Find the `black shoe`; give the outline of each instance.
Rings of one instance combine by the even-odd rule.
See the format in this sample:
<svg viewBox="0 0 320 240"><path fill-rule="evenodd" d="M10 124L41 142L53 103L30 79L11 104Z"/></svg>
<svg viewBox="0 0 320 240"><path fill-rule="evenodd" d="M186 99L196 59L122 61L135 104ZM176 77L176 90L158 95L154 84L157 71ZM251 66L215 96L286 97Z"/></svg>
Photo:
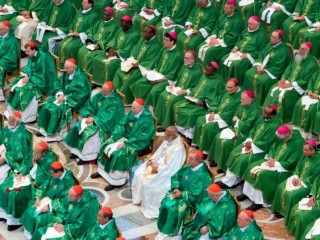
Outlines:
<svg viewBox="0 0 320 240"><path fill-rule="evenodd" d="M234 185L234 187L236 187L240 185L244 184L244 180L241 180L240 182Z"/></svg>
<svg viewBox="0 0 320 240"><path fill-rule="evenodd" d="M256 211L262 208L263 208L262 204L257 204L253 203L253 204L246 208L247 210Z"/></svg>
<svg viewBox="0 0 320 240"><path fill-rule="evenodd" d="M21 51L21 58L25 58L29 56L22 50Z"/></svg>
<svg viewBox="0 0 320 240"><path fill-rule="evenodd" d="M218 168L217 173L220 174L226 173L224 170L220 169L219 170Z"/></svg>
<svg viewBox="0 0 320 240"><path fill-rule="evenodd" d="M236 195L236 199L240 202L243 201L247 199L249 199L245 194L241 194L237 196Z"/></svg>
<svg viewBox="0 0 320 240"><path fill-rule="evenodd" d="M217 167L217 163L212 161L209 161L209 166L212 167Z"/></svg>
<svg viewBox="0 0 320 240"><path fill-rule="evenodd" d="M84 165L90 163L88 161L84 161L80 159L79 159L77 163L77 165Z"/></svg>
<svg viewBox="0 0 320 240"><path fill-rule="evenodd" d="M116 186L110 184L103 189L106 191L110 191L116 188Z"/></svg>
<svg viewBox="0 0 320 240"><path fill-rule="evenodd" d="M71 154L69 157L69 159L76 159L78 156L72 153Z"/></svg>
<svg viewBox="0 0 320 240"><path fill-rule="evenodd" d="M0 218L0 222L5 222L8 221L4 218Z"/></svg>
<svg viewBox="0 0 320 240"><path fill-rule="evenodd" d="M37 132L34 134L38 137L43 137L43 134L39 133L41 132Z"/></svg>
<svg viewBox="0 0 320 240"><path fill-rule="evenodd" d="M165 132L165 129L163 127L159 127L155 130L158 132Z"/></svg>
<svg viewBox="0 0 320 240"><path fill-rule="evenodd" d="M284 216L278 212L274 212L274 216L278 219L284 218Z"/></svg>
<svg viewBox="0 0 320 240"><path fill-rule="evenodd" d="M90 175L92 176L89 176L93 179L101 177L101 175L97 172Z"/></svg>
<svg viewBox="0 0 320 240"><path fill-rule="evenodd" d="M223 189L229 189L234 187L230 187L222 182L223 181L220 181L215 183L217 184Z"/></svg>
<svg viewBox="0 0 320 240"><path fill-rule="evenodd" d="M22 226L23 225L8 225L7 229L8 231L12 231L16 230Z"/></svg>

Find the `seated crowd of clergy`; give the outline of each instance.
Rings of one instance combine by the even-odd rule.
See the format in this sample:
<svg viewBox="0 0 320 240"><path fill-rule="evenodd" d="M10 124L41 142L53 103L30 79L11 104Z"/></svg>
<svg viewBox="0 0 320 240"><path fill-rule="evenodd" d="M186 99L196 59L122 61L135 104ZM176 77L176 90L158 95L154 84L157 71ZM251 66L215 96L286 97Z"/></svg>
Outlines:
<svg viewBox="0 0 320 240"><path fill-rule="evenodd" d="M5 115L9 124L0 132L0 221L6 221L9 232L23 226L27 239L39 239L53 235L58 239L115 239L119 236L110 207L100 207L96 197L79 185L71 172L63 168L46 142L64 141L78 165L98 163L97 171L90 178L103 178L107 181L106 192L125 185L132 169L138 162L138 155L151 147L156 130L164 133L164 141L151 157L136 169L132 183L133 204L141 204L141 210L146 218L158 218L159 233L155 239L247 239L264 239L261 230L255 221L253 212L263 207L269 207L278 218L285 217L285 224L297 240L320 238L320 174L318 149L320 129L320 71L318 59L320 55L320 0L297 0L281 2L249 0L234 1L186 0L182 1L124 0L82 0L49 0L15 2L5 1L0 7L0 101L7 102ZM249 198L253 203L245 211L238 212L233 198L228 189L244 183L242 194L236 197L239 202ZM43 136L45 140L33 146L32 139L24 124L35 122L40 126L36 136ZM220 182L213 183L205 158L210 166L218 166L218 173L226 173ZM92 77L93 82L102 86L100 92L93 94L88 75ZM186 151L181 135L188 139L194 147ZM26 66L20 70L20 55L29 57ZM9 89L5 89L5 81L16 75L11 82ZM78 122L70 128L70 123L76 114ZM126 115L124 106L132 106ZM55 62L52 55L59 59Z"/></svg>

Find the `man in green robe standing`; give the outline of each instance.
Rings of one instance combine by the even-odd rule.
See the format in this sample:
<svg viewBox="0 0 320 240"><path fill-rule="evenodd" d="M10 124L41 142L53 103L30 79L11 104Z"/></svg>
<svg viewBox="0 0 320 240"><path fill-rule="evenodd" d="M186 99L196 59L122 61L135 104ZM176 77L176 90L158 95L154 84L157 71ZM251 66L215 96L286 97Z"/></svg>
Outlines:
<svg viewBox="0 0 320 240"><path fill-rule="evenodd" d="M142 32L142 36L138 41L133 47L130 54L130 58L134 58L137 62L131 64L129 71L125 71L121 68L116 71L113 81L116 89L120 89L118 90L125 95L126 104L130 104L135 99L130 89L131 85L133 84L142 77L142 68L153 69L155 65L161 46L156 37L155 38L156 29L153 25L149 25L144 28Z"/></svg>
<svg viewBox="0 0 320 240"><path fill-rule="evenodd" d="M122 100L118 94L114 90L113 82L106 82L102 87L101 91L87 101L86 105L82 108L81 115L83 119L67 133L68 134L64 140L71 153L70 158L79 158L77 164L82 165L92 160L96 160L99 152L101 143L108 139L111 135L115 128L117 123L124 117L124 110Z"/></svg>
<svg viewBox="0 0 320 240"><path fill-rule="evenodd" d="M62 68L64 64L67 59L72 58L78 59L78 51L83 46L84 40L85 32L93 26L96 21L98 21L99 17L96 12L92 10L93 5L94 1L92 0L83 0L82 5L83 8L78 10L69 29L68 35L60 42L59 41L58 47L56 52L60 59L60 68Z"/></svg>
<svg viewBox="0 0 320 240"><path fill-rule="evenodd" d="M196 211L195 215L191 220L184 223L184 227L182 237L182 239L191 240L201 239L204 238L215 239L219 238L230 230L236 223L236 207L235 202L231 195L229 191L223 191L218 184L211 184L207 189L208 197L203 200L200 205L196 207Z"/></svg>
<svg viewBox="0 0 320 240"><path fill-rule="evenodd" d="M262 240L264 239L261 228L259 227L254 219L254 215L252 211L250 210L242 210L238 216L237 221L237 225L221 238L221 240Z"/></svg>
<svg viewBox="0 0 320 240"><path fill-rule="evenodd" d="M21 75L14 80L11 84L11 88L9 94L7 110L10 113L15 110L21 111L22 117L22 121L26 123L35 121L37 117L37 113L38 103L42 101L42 94L48 95L53 89L54 82L56 78L56 70L54 61L50 54L42 51L33 41L30 41L26 44L25 49L26 53L29 57L27 64L22 70Z"/></svg>
<svg viewBox="0 0 320 240"><path fill-rule="evenodd" d="M289 47L282 41L283 37L283 31L279 29L271 33L270 42L254 62L253 67L245 73L243 89L248 89L253 90L257 98L257 102L259 106L262 106L269 91L272 85L274 85L280 78L286 68L289 64L292 59L292 54L289 49Z"/></svg>
<svg viewBox="0 0 320 240"><path fill-rule="evenodd" d="M279 109L279 118L285 123L290 122L292 117L293 112L296 102L306 89L311 76L319 67L317 60L309 54L312 49L312 43L307 42L300 45L299 51L284 72L282 76L280 81L272 86L266 98L264 105L267 105L271 103L275 103Z"/></svg>
<svg viewBox="0 0 320 240"><path fill-rule="evenodd" d="M296 204L304 197L308 195L310 191L315 178L319 175L320 171L319 160L320 154L316 150L317 143L314 140L308 139L303 146L303 155L298 162L293 175L286 180L281 183L278 187L272 204L272 210L277 217L281 217L285 216L287 223L290 218L291 208Z"/></svg>
<svg viewBox="0 0 320 240"><path fill-rule="evenodd" d="M210 148L212 140L222 129L227 127L231 125L234 114L240 103L241 90L238 84L238 80L232 77L226 84L226 89L224 93L219 96L210 103L208 105L208 110L206 114L198 118L195 125L194 133L192 141L193 145L197 145L201 151L208 152Z"/></svg>
<svg viewBox="0 0 320 240"><path fill-rule="evenodd" d="M128 171L131 171L132 166L134 166L137 160L137 154L148 148L151 144L151 141L154 135L155 129L155 124L151 114L144 106L144 101L141 99L136 99L132 104L131 110L128 115L122 118L111 135L111 137L106 141L102 145L98 160L98 171L90 176L93 178L97 178L101 176L110 184L105 189L106 191L110 191L118 187L122 187L126 182Z"/></svg>
<svg viewBox="0 0 320 240"><path fill-rule="evenodd" d="M233 48L230 53L225 55L221 60L219 72L224 79L234 77L238 79L239 85L243 85L244 76L246 71L251 68L253 63L254 63L254 59L258 57L260 52L264 49L268 38L266 30L260 24L260 18L257 16L251 16L248 21L248 28L243 31L240 35L238 40Z"/></svg>
<svg viewBox="0 0 320 240"><path fill-rule="evenodd" d="M117 238L119 236L115 220L113 217L113 213L111 208L107 207L102 207L99 211L97 215L97 223L88 230L81 239L82 240L93 240L91 239L100 240L113 240Z"/></svg>
<svg viewBox="0 0 320 240"><path fill-rule="evenodd" d="M158 221L157 222L159 233L155 239L160 240L170 237L179 237L181 234L181 227L184 221L185 217L189 215L192 208L196 208L196 206L200 204L205 197L206 193L205 189L212 183L212 180L207 166L203 162L203 153L194 149L190 149L188 156L188 164L181 168L176 174L171 177L171 188L164 197L161 203Z"/></svg>
<svg viewBox="0 0 320 240"><path fill-rule="evenodd" d="M44 135L47 142L50 141L59 141L63 140L67 133L67 123L71 121L73 111L77 111L80 112L82 107L83 107L90 96L91 90L91 86L87 76L77 65L76 59L70 58L65 63L65 71L56 81L52 92L52 96L48 97L45 104L41 108L38 118L38 125L40 129L38 134L39 136Z"/></svg>
<svg viewBox="0 0 320 240"><path fill-rule="evenodd" d="M269 204L273 201L278 185L292 175L293 171L296 167L298 161L301 157L302 153L302 148L304 140L298 131L290 129L288 125L282 125L277 129L276 134L278 138L272 145L265 159L251 163L243 176L245 182L243 190L243 194L237 197L238 200L244 200L247 196L253 203L248 209L255 211L263 206L263 204Z"/></svg>
<svg viewBox="0 0 320 240"><path fill-rule="evenodd" d="M52 220L59 209L61 205L61 199L67 197L68 191L75 183L75 178L72 171L64 169L63 165L59 162L53 162L50 166L50 171L49 169L50 177L38 188L36 188L33 194L33 198L30 202L20 219L20 223L24 224L24 233L27 239L31 239L32 235L40 228L46 227Z"/></svg>

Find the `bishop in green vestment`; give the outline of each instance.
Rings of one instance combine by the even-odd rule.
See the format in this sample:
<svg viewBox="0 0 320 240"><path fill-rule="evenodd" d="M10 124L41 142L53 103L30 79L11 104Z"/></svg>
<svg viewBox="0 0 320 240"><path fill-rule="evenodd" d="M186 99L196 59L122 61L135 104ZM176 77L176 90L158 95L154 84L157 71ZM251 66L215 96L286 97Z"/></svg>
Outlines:
<svg viewBox="0 0 320 240"><path fill-rule="evenodd" d="M306 42L301 45L297 54L286 69L283 74L280 81L272 86L265 100L264 105L275 103L279 109L279 118L285 123L290 122L291 120L295 104L299 98L304 92L313 73L318 70L319 66L318 63L314 57L309 54L312 48L312 43Z"/></svg>
<svg viewBox="0 0 320 240"><path fill-rule="evenodd" d="M286 68L289 64L292 59L292 54L290 51L288 46L282 41L283 37L283 30L277 30L271 33L270 42L255 61L252 68L245 73L243 89L248 89L253 90L257 98L257 102L260 107L263 104L268 93L272 85L274 85L280 78Z"/></svg>
<svg viewBox="0 0 320 240"><path fill-rule="evenodd" d="M151 0L145 0L140 12L138 16L135 18L134 23L137 27L138 29L142 31L146 26L152 25L156 26L161 20L164 5L163 1Z"/></svg>
<svg viewBox="0 0 320 240"><path fill-rule="evenodd" d="M137 63L132 64L129 71L123 71L122 69L118 69L115 74L113 81L116 89L120 89L118 90L125 95L125 99L127 104L131 104L134 99L134 97L130 89L131 85L133 84L142 77L142 70L139 68L142 67L148 69L153 69L155 65L161 46L156 37L155 38L156 30L154 26L150 25L145 27L142 32L142 36L138 41L133 47L130 54L130 57L136 59Z"/></svg>
<svg viewBox="0 0 320 240"><path fill-rule="evenodd" d="M203 153L197 150L191 149L188 155L188 164L181 168L176 174L171 177L171 188L162 200L157 224L160 233L157 235L157 239L164 239L169 236L181 235L180 229L186 217L190 215L192 209L195 209L202 201L206 195L205 189L212 183L212 180L207 166L203 162Z"/></svg>

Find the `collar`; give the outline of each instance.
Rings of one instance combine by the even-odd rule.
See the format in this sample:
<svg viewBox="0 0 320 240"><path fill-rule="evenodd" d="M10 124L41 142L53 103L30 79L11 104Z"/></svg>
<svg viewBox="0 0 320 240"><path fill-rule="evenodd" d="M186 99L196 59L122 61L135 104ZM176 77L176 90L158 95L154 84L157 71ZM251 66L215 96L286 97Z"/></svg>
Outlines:
<svg viewBox="0 0 320 240"><path fill-rule="evenodd" d="M73 73L68 76L68 80L72 80L74 76L75 72L75 70Z"/></svg>
<svg viewBox="0 0 320 240"><path fill-rule="evenodd" d="M217 203L226 195L226 191L221 191L223 192L220 198L219 199L216 203Z"/></svg>
<svg viewBox="0 0 320 240"><path fill-rule="evenodd" d="M156 36L153 37L149 40L147 41L146 39L145 42L151 42L155 37Z"/></svg>
<svg viewBox="0 0 320 240"><path fill-rule="evenodd" d="M258 30L259 28L259 27L255 29L251 31L250 31L248 27L248 32L251 33L252 33Z"/></svg>
<svg viewBox="0 0 320 240"><path fill-rule="evenodd" d="M103 229L112 221L110 219L106 224L102 225L100 223L100 228Z"/></svg>
<svg viewBox="0 0 320 240"><path fill-rule="evenodd" d="M141 111L141 113L140 111L137 115L133 115L137 118L139 118L142 113L144 110L143 108Z"/></svg>
<svg viewBox="0 0 320 240"><path fill-rule="evenodd" d="M61 5L64 1L65 0L62 0L60 4L54 4L57 6Z"/></svg>
<svg viewBox="0 0 320 240"><path fill-rule="evenodd" d="M58 178L61 180L65 177L66 173L66 170L64 170L64 173Z"/></svg>
<svg viewBox="0 0 320 240"><path fill-rule="evenodd" d="M241 228L239 229L243 232L244 232L248 226L247 227Z"/></svg>
<svg viewBox="0 0 320 240"><path fill-rule="evenodd" d="M273 48L275 48L281 44L282 42L281 40L278 44L274 45L273 46L272 44Z"/></svg>
<svg viewBox="0 0 320 240"><path fill-rule="evenodd" d="M0 36L0 38L6 38L8 36L9 32L8 33L2 36Z"/></svg>
<svg viewBox="0 0 320 240"><path fill-rule="evenodd" d="M113 16L112 18L106 21L104 20L105 23L109 22L114 19Z"/></svg>
<svg viewBox="0 0 320 240"><path fill-rule="evenodd" d="M167 49L167 51L171 51L175 49L176 47L176 43L171 49Z"/></svg>
<svg viewBox="0 0 320 240"><path fill-rule="evenodd" d="M82 10L82 12L83 14L89 12L92 8L86 10Z"/></svg>
<svg viewBox="0 0 320 240"><path fill-rule="evenodd" d="M194 171L195 172L196 171L202 167L203 163L200 163L199 165L193 168L191 168L193 172Z"/></svg>

